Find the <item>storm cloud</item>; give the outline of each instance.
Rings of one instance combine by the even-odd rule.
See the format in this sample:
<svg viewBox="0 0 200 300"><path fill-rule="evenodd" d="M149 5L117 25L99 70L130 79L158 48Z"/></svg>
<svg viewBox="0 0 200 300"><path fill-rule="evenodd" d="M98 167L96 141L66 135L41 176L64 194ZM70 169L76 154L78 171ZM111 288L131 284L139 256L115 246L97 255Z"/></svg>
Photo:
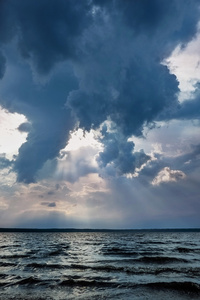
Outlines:
<svg viewBox="0 0 200 300"><path fill-rule="evenodd" d="M170 112L179 105L177 95L179 91L177 79L162 62L169 56L177 45L184 45L193 38L197 31L197 26L199 19L199 1L176 1L162 2L157 0L127 1L118 0L98 1L84 1L61 0L57 1L9 0L0 2L1 8L1 29L0 76L2 80L2 88L0 94L0 105L10 111L24 114L31 125L30 129L25 125L21 125L18 129L28 132L27 140L21 147L14 163L14 170L17 174L17 181L27 183L36 182L38 177L38 172L48 160L52 160L59 156L60 150L64 148L70 137L70 132L80 127L87 131L93 129L98 130L106 120L116 125L116 133L101 132L102 136L100 140L104 146L98 157L99 166L103 168L110 164L113 165L118 175L132 173L151 158L143 151L134 151L134 143L128 140L132 136L142 136L144 126L151 127L156 120L167 120L166 111ZM187 102L181 108L179 113L169 115L171 119L190 116L192 112L187 109ZM89 169L82 174L89 173ZM197 100L192 105L198 104Z"/></svg>

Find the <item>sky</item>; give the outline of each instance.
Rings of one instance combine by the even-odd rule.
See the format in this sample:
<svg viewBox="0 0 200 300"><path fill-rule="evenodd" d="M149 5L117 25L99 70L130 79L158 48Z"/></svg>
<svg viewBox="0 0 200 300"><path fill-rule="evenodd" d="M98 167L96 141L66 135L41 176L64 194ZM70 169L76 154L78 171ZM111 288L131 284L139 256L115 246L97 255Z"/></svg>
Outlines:
<svg viewBox="0 0 200 300"><path fill-rule="evenodd" d="M200 44L200 2L196 0L171 0L167 1L153 0L17 0L0 0L0 227L53 228L133 228L185 228L200 227Z"/></svg>

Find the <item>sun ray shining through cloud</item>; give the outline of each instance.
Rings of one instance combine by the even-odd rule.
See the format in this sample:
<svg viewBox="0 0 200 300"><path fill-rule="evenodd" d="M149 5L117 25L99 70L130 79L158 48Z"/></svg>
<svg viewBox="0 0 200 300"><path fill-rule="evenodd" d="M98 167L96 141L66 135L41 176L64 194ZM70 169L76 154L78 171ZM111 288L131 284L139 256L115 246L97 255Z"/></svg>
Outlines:
<svg viewBox="0 0 200 300"><path fill-rule="evenodd" d="M27 121L26 117L24 115L16 113L10 113L4 109L0 107L0 138L1 136L0 143L0 153L5 153L6 158L7 158L11 160L13 159L13 155L17 155L20 147L23 143L25 143L27 136L27 132L22 132L24 131L19 130L19 126L26 123Z"/></svg>
<svg viewBox="0 0 200 300"><path fill-rule="evenodd" d="M84 0L70 1L26 0L0 1L0 185L0 226L45 227L60 226L77 227L146 228L184 225L200 224L199 178L200 166L200 56L199 52L200 40L200 4L198 0L180 2L176 0L164 1Z"/></svg>

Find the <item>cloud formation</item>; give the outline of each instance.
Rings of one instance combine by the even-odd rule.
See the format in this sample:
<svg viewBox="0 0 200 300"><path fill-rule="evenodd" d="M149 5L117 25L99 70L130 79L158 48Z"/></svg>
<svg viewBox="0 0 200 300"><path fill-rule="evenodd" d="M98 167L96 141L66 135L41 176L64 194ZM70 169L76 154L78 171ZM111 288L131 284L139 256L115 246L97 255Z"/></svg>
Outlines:
<svg viewBox="0 0 200 300"><path fill-rule="evenodd" d="M26 143L22 145L15 163L15 169L18 181L29 183L37 180L37 173L47 160L55 158L68 141L69 137L69 131L78 126L88 131L92 128L97 129L105 120L109 119L117 125L122 135L114 138L117 144L121 145L132 135L141 136L144 125L150 125L165 110L178 105L177 96L178 90L178 83L175 76L170 73L167 67L160 63L166 58L179 43L185 44L196 34L198 18L198 1L180 3L175 0L161 4L159 0L147 1L123 1L119 0L97 1L51 1L43 0L39 2L22 0L16 1L1 1L1 22L3 30L0 40L2 45L2 53L0 57L0 74L4 86L10 70L5 68L11 61L16 70L15 77L20 69L19 83L29 87L29 94L26 88L16 89L16 83L10 82L14 96L9 92L7 88L3 88L1 105L10 110L19 112L24 114L32 124ZM40 81L41 76L52 76L43 87L38 87L36 83L31 82L30 71L25 63L13 63L14 55L19 60L19 56L31 66L33 77ZM104 165L111 140L104 137L102 141L105 145L105 153L99 155ZM119 151L132 153L133 147L130 142L126 142L127 146ZM60 67L61 61L65 66L65 70L56 74ZM120 164L122 154L117 162L115 156L109 160ZM136 155L145 161L145 154L140 153ZM122 173L127 170L122 171L123 167L118 166Z"/></svg>
<svg viewBox="0 0 200 300"><path fill-rule="evenodd" d="M76 56L76 39L86 27L90 19L88 1L79 1L75 3L71 0L67 1L59 0L59 2L44 0L37 3L32 0L27 1L23 0L16 1L10 0L8 1L1 1L1 20L3 31L1 37L1 42L7 42L15 36L17 36L18 48L23 58L29 61L34 69L41 74L47 74L57 63Z"/></svg>
<svg viewBox="0 0 200 300"><path fill-rule="evenodd" d="M166 167L160 171L157 176L153 179L152 184L153 185L160 185L162 183L175 182L179 180L183 179L187 176L182 171L178 170L172 170L168 167Z"/></svg>
<svg viewBox="0 0 200 300"><path fill-rule="evenodd" d="M101 131L102 135L100 139L104 146L104 150L99 153L98 162L99 160L100 167L110 166L115 169L118 176L125 175L134 173L136 168L140 168L143 164L150 160L150 156L145 154L143 150L141 150L138 152L134 152L134 144L132 141L128 141L126 137L122 134L121 134L117 127L113 131L109 132L108 128L105 123Z"/></svg>
<svg viewBox="0 0 200 300"><path fill-rule="evenodd" d="M11 166L12 164L12 162L4 156L6 155L4 154L0 154L0 169L3 169Z"/></svg>

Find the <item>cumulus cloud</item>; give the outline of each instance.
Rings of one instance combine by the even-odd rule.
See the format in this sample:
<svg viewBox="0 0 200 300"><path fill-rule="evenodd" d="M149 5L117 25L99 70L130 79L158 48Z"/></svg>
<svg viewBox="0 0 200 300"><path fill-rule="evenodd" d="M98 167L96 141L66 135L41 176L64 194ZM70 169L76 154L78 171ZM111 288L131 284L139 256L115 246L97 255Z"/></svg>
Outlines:
<svg viewBox="0 0 200 300"><path fill-rule="evenodd" d="M175 182L179 180L184 179L186 177L185 173L179 170L172 170L168 167L164 167L153 180L152 183L152 185L160 185L162 183Z"/></svg>
<svg viewBox="0 0 200 300"><path fill-rule="evenodd" d="M127 138L117 130L116 127L114 131L109 132L109 131L105 123L102 129L102 136L100 139L104 146L104 150L99 153L98 161L101 167L105 167L110 164L116 171L117 175L129 174L129 173L133 174L136 168L139 168L150 159L150 156L146 155L143 150L138 152L134 152L134 143L131 141L127 141Z"/></svg>
<svg viewBox="0 0 200 300"><path fill-rule="evenodd" d="M5 157L5 154L0 154L0 169L2 169L10 167L12 165L12 161L11 161Z"/></svg>
<svg viewBox="0 0 200 300"><path fill-rule="evenodd" d="M26 141L21 147L14 166L14 169L17 173L17 180L22 182L29 183L37 180L37 173L42 167L47 160L52 159L59 155L60 149L64 148L69 136L69 131L73 129L75 122L73 119L69 110L65 108L66 95L70 89L74 87L75 85L73 78L69 69L67 67L65 70L61 67L50 83L42 87L39 87L30 80L30 76L29 69L25 68L22 73L19 64L14 62L13 69L11 68L2 80L2 88L0 92L2 98L3 106L12 111L18 111L26 116L31 125L21 125L18 130L25 131L29 130ZM19 90L18 86L19 82L20 86L23 81L23 85ZM19 81L16 85L16 78L18 77ZM7 86L7 81L9 82L9 86Z"/></svg>
<svg viewBox="0 0 200 300"><path fill-rule="evenodd" d="M3 30L0 41L4 42L8 42L13 36L17 36L18 46L20 52L23 57L31 63L33 68L39 73L46 74L51 70L53 66L57 63L76 56L76 39L86 27L90 18L88 11L89 9L87 1L79 1L75 3L71 0L67 1L59 0L59 2L44 0L37 3L32 0L27 1L23 0L16 1L11 0L7 1L1 1L1 23Z"/></svg>
<svg viewBox="0 0 200 300"><path fill-rule="evenodd" d="M114 165L116 170L120 174L132 172L146 162L150 158L142 151L134 153L134 144L127 140L133 135L138 136L142 135L144 125L149 126L159 117L166 120L166 114L161 115L163 111L170 111L178 106L177 94L179 90L177 78L162 63L163 59L170 55L178 44L185 44L192 39L196 32L199 19L199 1L186 1L182 2L174 0L162 4L159 0L126 1L118 0L98 1L100 0L86 1L61 0L57 1L42 0L37 2L33 0L9 0L0 2L0 40L3 51L0 55L0 76L2 80L2 87L0 93L0 104L9 110L23 113L31 123L27 140L21 147L14 164L14 170L17 174L17 181L27 183L37 181L39 172L47 161L52 160L59 156L60 150L64 148L70 136L69 132L78 126L88 131L92 128L97 129L107 120L111 120L118 128L119 134L114 134L105 135L101 141L104 145L104 149L99 156L99 162L101 166ZM40 81L41 76L47 76L48 80L42 85ZM91 172L86 167L80 166L84 174ZM22 125L17 129L28 131L27 125ZM183 106L182 114L187 110ZM72 181L79 177L76 175ZM34 81L33 77L39 79Z"/></svg>

